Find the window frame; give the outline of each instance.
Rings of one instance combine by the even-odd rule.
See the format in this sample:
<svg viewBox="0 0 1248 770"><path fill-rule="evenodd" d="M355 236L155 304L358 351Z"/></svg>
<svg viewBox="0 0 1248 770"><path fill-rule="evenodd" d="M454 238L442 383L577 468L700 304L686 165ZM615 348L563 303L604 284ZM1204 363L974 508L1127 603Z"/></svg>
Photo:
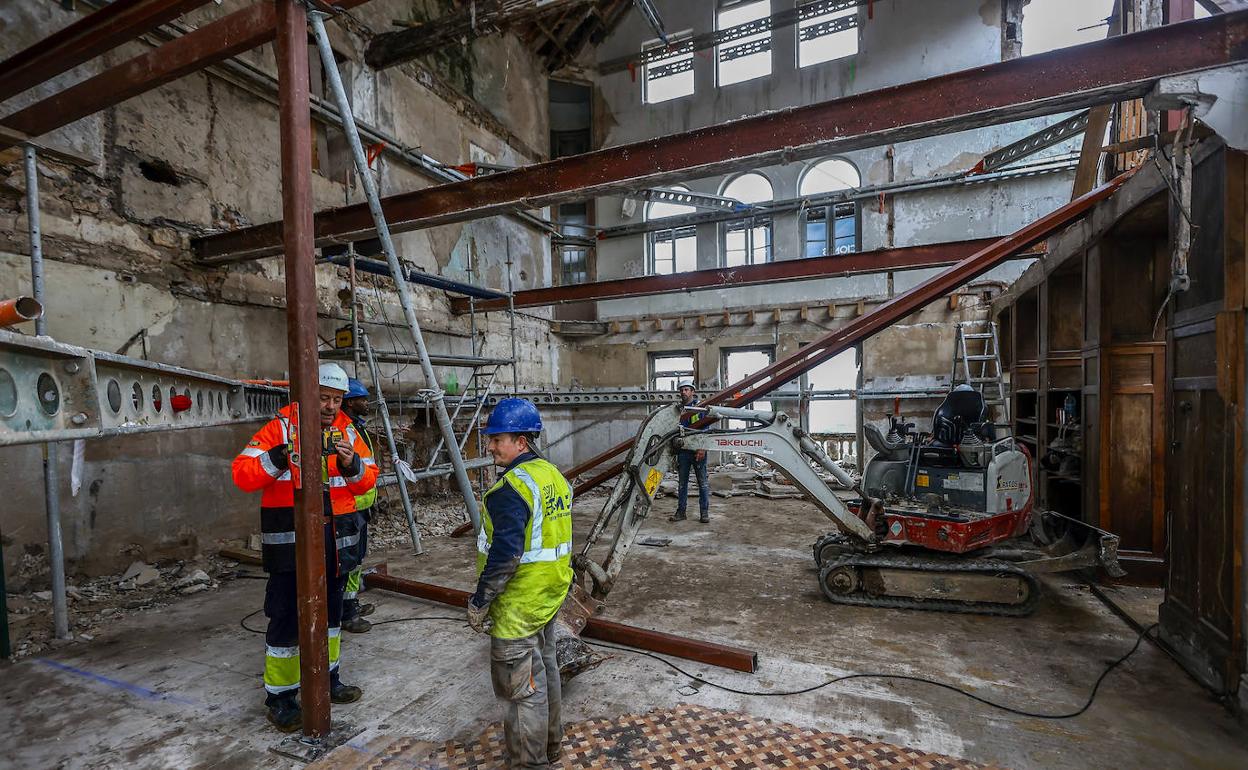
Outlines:
<svg viewBox="0 0 1248 770"><path fill-rule="evenodd" d="M686 378L698 385L698 358L696 350L673 350L671 351L658 351L650 352L647 357L648 369L647 387L650 391L658 393L676 392L679 387L675 387L670 391L658 388L657 377L672 378L678 383ZM692 360L693 370L665 370L660 374L656 368L656 363L660 360L670 358L687 358Z"/></svg>
<svg viewBox="0 0 1248 770"><path fill-rule="evenodd" d="M823 15L841 14L854 20L852 27L855 33L855 44L853 52L830 58L808 63L802 63L802 36L803 24L809 19L801 19L800 14L803 7L812 4L818 0L800 0L796 8L799 14L799 20L793 25L794 33L794 67L799 71L807 68L844 60L857 55L862 52L862 25L860 21L861 7L856 3L840 10L812 16L813 19ZM838 30L828 36L842 33L849 30Z"/></svg>
<svg viewBox="0 0 1248 770"><path fill-rule="evenodd" d="M770 27L767 31L745 36L759 35L758 39L751 41L738 39L715 45L713 49L714 73L714 84L717 89L772 76L776 72L774 59L775 49L774 38L775 30ZM757 43L766 47L767 71L747 78L725 82L720 68L724 62L721 56L726 44L730 48L752 44ZM713 30L717 32L751 22L743 22L725 27L720 27L720 17L725 11L756 4L766 5L766 13L759 20L768 18L774 13L772 0L743 0L727 3L721 0L714 9ZM748 56L757 54L744 54Z"/></svg>
<svg viewBox="0 0 1248 770"><path fill-rule="evenodd" d="M696 225L684 225L647 232L646 241L647 275L672 275L691 271L677 270L676 243L681 240L687 238L692 239L694 251L694 265L693 270L697 270L697 240ZM657 243L662 240L668 240L672 241L671 272L659 272L657 268ZM663 239L664 234L669 237Z"/></svg>
<svg viewBox="0 0 1248 770"><path fill-rule="evenodd" d="M694 57L696 52L692 50L683 53L678 51L653 61L646 60L644 56L655 49L678 49L683 45L692 43L692 30L687 30L670 35L666 43L661 39L654 39L644 42L641 47L644 62L641 74L641 101L643 105L663 104L696 95L697 90L697 77ZM687 70L690 74L690 90L686 93L658 100L650 100L650 72L652 67L659 67L677 63L672 60L688 61L688 67L672 74L671 77L679 76Z"/></svg>
<svg viewBox="0 0 1248 770"><path fill-rule="evenodd" d="M801 219L802 258L812 258L850 254L861 251L861 207L858 201L843 201L804 207ZM810 213L822 211L824 223L831 222L831 226L825 226L824 231L823 246L820 254L811 254L809 244L816 242L809 237ZM853 223L853 244L849 251L837 252L836 245L835 223L850 218ZM829 220L829 212L832 216Z"/></svg>

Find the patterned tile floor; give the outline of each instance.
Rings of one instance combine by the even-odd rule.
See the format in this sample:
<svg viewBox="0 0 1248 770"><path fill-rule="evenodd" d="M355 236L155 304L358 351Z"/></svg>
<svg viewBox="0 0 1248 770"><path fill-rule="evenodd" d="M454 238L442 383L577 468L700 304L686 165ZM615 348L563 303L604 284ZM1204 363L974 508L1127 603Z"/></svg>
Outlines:
<svg viewBox="0 0 1248 770"><path fill-rule="evenodd" d="M570 724L565 727L564 758L556 767L566 770L596 769L611 770L737 770L789 768L805 770L987 770L987 766L955 758L849 736L811 730L735 712L682 704L678 708ZM310 767L338 770L373 770L383 768L417 768L421 770L495 770L506 767L501 724L493 724L475 740L466 744L452 742L440 745L399 737L381 736L365 745L347 744Z"/></svg>

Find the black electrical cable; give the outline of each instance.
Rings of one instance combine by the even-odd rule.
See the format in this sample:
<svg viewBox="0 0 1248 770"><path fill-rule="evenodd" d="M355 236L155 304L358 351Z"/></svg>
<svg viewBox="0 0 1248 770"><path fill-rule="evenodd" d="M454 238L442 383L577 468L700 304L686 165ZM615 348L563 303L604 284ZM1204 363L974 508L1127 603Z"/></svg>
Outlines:
<svg viewBox="0 0 1248 770"><path fill-rule="evenodd" d="M1109 674L1133 655L1139 648L1144 639L1158 624L1153 624L1140 632L1132 648L1105 668L1097 678L1085 703L1077 711L1061 714L1046 714L1026 711L992 701L950 684L922 677L874 672L850 674L832 678L824 682L801 689L786 691L754 691L738 689L718 684L686 671L661 656L645 651L594 642L585 642L593 646L641 655L657 660L677 672L710 687L735 694L754 696L789 696L807 693L844 681L867 678L912 681L939 687L956 693L988 706L1020 716L1051 720L1059 720L1077 717L1087 711L1092 704L1102 683Z"/></svg>
<svg viewBox="0 0 1248 770"><path fill-rule="evenodd" d="M1108 675L1137 652L1145 637L1159 625L1155 623L1140 631L1132 648L1107 666L1096 679L1086 701L1078 710L1061 714L1048 714L1026 711L992 701L948 683L917 676L871 672L842 675L808 687L794 690L743 690L716 683L684 670L667 659L651 652L596 642L584 642L592 646L639 655L656 660L680 674L710 687L735 694L750 696L783 697L809 693L840 682L857 679L883 679L915 682L942 688L993 708L1024 717L1051 720L1063 720L1080 716L1090 708L1102 684ZM440 620L463 622L464 618L447 616L417 616L373 622L372 625L423 620ZM265 633L245 625L245 621L263 610L256 610L240 620L240 625L245 629L254 633Z"/></svg>
<svg viewBox="0 0 1248 770"><path fill-rule="evenodd" d="M426 620L441 620L467 623L465 617L437 616L414 616L412 617L375 621L371 621L371 626L378 626L393 623ZM261 634L267 633L264 629L258 629L247 626L246 621L263 611L263 607L254 611L245 616L239 621L239 625L244 629L252 633Z"/></svg>

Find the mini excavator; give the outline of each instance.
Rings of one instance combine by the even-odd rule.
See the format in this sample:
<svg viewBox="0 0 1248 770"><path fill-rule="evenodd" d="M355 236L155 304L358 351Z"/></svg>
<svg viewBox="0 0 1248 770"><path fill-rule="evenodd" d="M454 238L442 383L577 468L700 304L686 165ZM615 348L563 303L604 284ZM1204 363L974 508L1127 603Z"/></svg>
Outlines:
<svg viewBox="0 0 1248 770"><path fill-rule="evenodd" d="M1039 574L1099 567L1114 578L1124 574L1117 561L1118 536L1057 513L1033 510L1031 456L1012 436L998 437L982 393L962 384L950 391L934 415L931 433L916 433L913 425L893 416L888 434L868 424L864 435L876 452L859 480L843 469L786 414L735 408L665 406L653 412L642 424L621 475L573 563L575 579L559 616L564 629L557 644L561 669L567 677L596 663L594 654L576 638L589 618L600 611L650 510L660 482L678 450L725 451L757 456L784 473L835 526L812 547L822 592L832 604L1020 616L1033 612L1040 598ZM688 428L680 422L684 411L699 412L698 426L745 420L746 428ZM590 557L590 551L609 533L612 541L601 565ZM822 478L820 470L837 483L841 493Z"/></svg>

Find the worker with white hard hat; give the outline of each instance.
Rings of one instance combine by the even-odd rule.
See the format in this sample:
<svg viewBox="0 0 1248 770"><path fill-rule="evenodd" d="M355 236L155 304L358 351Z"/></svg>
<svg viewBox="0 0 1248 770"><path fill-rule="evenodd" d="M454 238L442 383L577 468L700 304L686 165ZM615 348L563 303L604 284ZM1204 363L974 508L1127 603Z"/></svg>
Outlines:
<svg viewBox="0 0 1248 770"><path fill-rule="evenodd" d="M261 534L263 565L268 577L263 608L268 619L264 673L268 719L281 731L288 732L300 728L303 719L297 698L300 684L300 674L293 483L288 459L292 450L290 424L293 405L288 405L254 435L232 464L233 483L245 492L261 492ZM340 677L340 622L345 581L359 559L357 500L375 488L378 471L372 452L350 420L340 409L349 385L345 371L336 363L321 363L319 370L319 416L323 433L320 472L324 488L324 498L327 613L329 621L330 698L333 703L351 703L363 697L361 688L343 684ZM304 459L304 483L309 483L313 466Z"/></svg>

